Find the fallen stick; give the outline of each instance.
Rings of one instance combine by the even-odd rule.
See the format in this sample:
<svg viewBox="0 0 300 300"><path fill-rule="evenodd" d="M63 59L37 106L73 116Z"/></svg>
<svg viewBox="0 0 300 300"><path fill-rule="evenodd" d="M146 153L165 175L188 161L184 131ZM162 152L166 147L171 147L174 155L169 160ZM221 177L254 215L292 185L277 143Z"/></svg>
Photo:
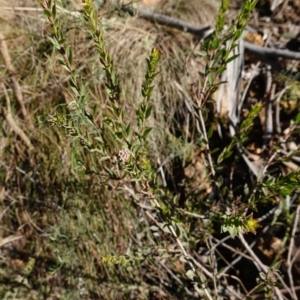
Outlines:
<svg viewBox="0 0 300 300"><path fill-rule="evenodd" d="M209 34L213 32L213 31L210 26L194 26L191 24L180 20L175 18L160 14L155 13L151 13L150 11L143 9L134 9L128 6L124 5L121 9L125 12L129 13L132 16L138 16L148 20L152 22L156 23L181 30L182 31L190 33L196 35L200 37L208 36Z"/></svg>
<svg viewBox="0 0 300 300"><path fill-rule="evenodd" d="M121 10L128 13L133 16L141 17L155 23L178 29L182 31L190 33L200 37L200 39L204 38L213 33L213 29L209 26L196 26L178 19L170 17L160 14L152 13L149 11L142 9L134 9L128 6L122 6ZM244 44L245 50L249 52L258 56L264 60L268 59L271 57L280 57L288 59L300 60L300 52L296 52L283 49L268 48L259 46L245 41Z"/></svg>
<svg viewBox="0 0 300 300"><path fill-rule="evenodd" d="M246 50L251 53L261 57L269 57L271 56L276 57L280 57L288 59L296 60L300 60L300 52L296 52L288 50L282 49L269 48L258 46L254 44L245 41L244 43L245 47Z"/></svg>

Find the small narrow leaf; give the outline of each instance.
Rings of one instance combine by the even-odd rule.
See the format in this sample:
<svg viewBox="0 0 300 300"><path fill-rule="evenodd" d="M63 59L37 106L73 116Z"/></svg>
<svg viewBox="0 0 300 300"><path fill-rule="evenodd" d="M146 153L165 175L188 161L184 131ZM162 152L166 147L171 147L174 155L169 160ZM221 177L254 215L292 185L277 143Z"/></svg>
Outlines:
<svg viewBox="0 0 300 300"><path fill-rule="evenodd" d="M227 64L235 59L241 55L239 54L235 54L237 55L234 55L227 59L225 63Z"/></svg>
<svg viewBox="0 0 300 300"><path fill-rule="evenodd" d="M126 127L125 132L126 136L129 137L131 130L130 124Z"/></svg>
<svg viewBox="0 0 300 300"><path fill-rule="evenodd" d="M152 128L147 128L144 130L143 137L145 139L147 137L150 132L151 132Z"/></svg>
<svg viewBox="0 0 300 300"><path fill-rule="evenodd" d="M57 48L59 51L61 47L60 46L56 38L48 37L48 38L54 46L56 48Z"/></svg>
<svg viewBox="0 0 300 300"><path fill-rule="evenodd" d="M152 105L149 105L146 110L145 117L147 120L151 114L152 110Z"/></svg>
<svg viewBox="0 0 300 300"><path fill-rule="evenodd" d="M198 50L200 51L196 51L196 54L201 55L199 56L207 57L208 55L206 51L204 51Z"/></svg>

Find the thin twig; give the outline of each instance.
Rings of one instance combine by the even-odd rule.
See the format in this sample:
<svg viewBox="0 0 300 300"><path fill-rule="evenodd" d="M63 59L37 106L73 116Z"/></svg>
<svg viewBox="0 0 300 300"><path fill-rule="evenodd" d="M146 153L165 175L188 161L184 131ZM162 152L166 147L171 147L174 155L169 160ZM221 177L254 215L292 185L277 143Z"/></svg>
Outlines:
<svg viewBox="0 0 300 300"><path fill-rule="evenodd" d="M167 226L171 233L174 237L180 249L194 274L196 274L196 264L194 263L194 259L187 253L182 243L172 225L168 224ZM206 296L209 300L213 300L213 299L209 293L204 283L201 283L201 286ZM146 211L146 215L152 219L161 230L164 231L164 229L148 211ZM157 200L155 198L154 201L155 203L159 208L160 206Z"/></svg>
<svg viewBox="0 0 300 300"><path fill-rule="evenodd" d="M246 87L244 89L240 102L238 106L238 119L240 123L240 120L243 104L245 100L251 85L255 77L259 75L259 74L258 70L261 63L262 62L258 62L254 67L252 71L251 72L250 78L248 80Z"/></svg>
<svg viewBox="0 0 300 300"><path fill-rule="evenodd" d="M242 243L246 249L247 251L250 255L255 261L264 273L268 273L268 267L262 263L248 244L244 238L242 234L239 234L239 237Z"/></svg>
<svg viewBox="0 0 300 300"><path fill-rule="evenodd" d="M9 96L5 86L2 82L0 85L0 86L4 93L6 99L6 103L7 107L5 110L3 107L3 111L5 115L7 121L13 130L24 142L27 146L30 151L32 151L34 148L30 140L25 133L19 126L13 118L11 112L11 105Z"/></svg>
<svg viewBox="0 0 300 300"><path fill-rule="evenodd" d="M182 286L187 294L187 295L192 296L194 296L193 292L190 291L180 279L177 275L172 272L172 270L171 270L160 261L157 262L166 270L166 271L172 278Z"/></svg>
<svg viewBox="0 0 300 300"><path fill-rule="evenodd" d="M259 282L261 283L258 283L258 285L254 286L245 296L243 299L243 300L248 299L249 296L256 290L260 287L261 287L265 284L263 282ZM252 298L253 300L253 297Z"/></svg>
<svg viewBox="0 0 300 300"><path fill-rule="evenodd" d="M265 149L270 142L273 132L273 116L272 109L275 90L276 85L275 87L274 83L272 86L272 79L271 66L267 64L266 71L266 80L265 101L265 131L263 144L262 148Z"/></svg>
<svg viewBox="0 0 300 300"><path fill-rule="evenodd" d="M158 156L157 161L159 166L158 170L161 174L161 177L163 181L163 186L166 187L167 185L166 179L162 164L161 165L161 161L159 157Z"/></svg>
<svg viewBox="0 0 300 300"><path fill-rule="evenodd" d="M9 236L0 240L0 247L2 247L7 244L12 243L25 237L24 235L12 235L10 236Z"/></svg>
<svg viewBox="0 0 300 300"><path fill-rule="evenodd" d="M17 100L20 106L22 113L24 119L28 120L29 118L27 111L24 104L23 96L20 84L19 83L16 78L17 73L12 63L12 62L5 40L4 36L0 31L0 51L3 58L4 62L12 83L14 92Z"/></svg>
<svg viewBox="0 0 300 300"><path fill-rule="evenodd" d="M242 234L239 234L239 237L242 243L246 249L247 251L256 263L262 270L266 275L268 274L269 270L269 268L261 262L261 261L250 247ZM274 290L279 300L283 300L284 299L282 293L278 287L274 286ZM282 284L284 283L285 287L289 289L284 282L280 276L278 276L277 272L274 272L275 276L280 280Z"/></svg>
<svg viewBox="0 0 300 300"><path fill-rule="evenodd" d="M281 148L282 146L283 150L286 150L286 145L283 141L282 130L281 131L280 116L280 101L282 97L285 93L287 89L287 87L284 87L279 93L276 98L275 107L275 129L279 137L281 144Z"/></svg>
<svg viewBox="0 0 300 300"><path fill-rule="evenodd" d="M298 205L296 211L293 227L291 237L288 254L287 259L287 263L288 269L287 271L290 283L291 289L293 295L293 299L296 300L298 299L297 296L295 289L294 281L292 273L292 265L293 267L292 260L292 256L295 245L295 238L296 232L298 228L300 211L300 205Z"/></svg>
<svg viewBox="0 0 300 300"><path fill-rule="evenodd" d="M246 288L240 278L237 277L233 275L225 274L223 275L234 279L239 282L241 286L245 293L247 293L248 292Z"/></svg>
<svg viewBox="0 0 300 300"><path fill-rule="evenodd" d="M204 138L206 142L206 147L209 164L210 168L213 178L215 178L216 174L212 157L211 153L208 139L207 135L206 128L202 112L201 108L199 108L198 112L198 116L200 120L201 128L202 133Z"/></svg>
<svg viewBox="0 0 300 300"><path fill-rule="evenodd" d="M216 295L218 291L217 287L218 287L217 281L218 267L218 261L215 253L217 249L212 247L212 236L208 237L207 246L210 251L211 263L211 264L213 271L213 282Z"/></svg>
<svg viewBox="0 0 300 300"><path fill-rule="evenodd" d="M12 206L18 201L14 200L13 202L8 205L10 206L8 206L1 212L0 217L0 222L1 222L3 217L5 214L11 207Z"/></svg>

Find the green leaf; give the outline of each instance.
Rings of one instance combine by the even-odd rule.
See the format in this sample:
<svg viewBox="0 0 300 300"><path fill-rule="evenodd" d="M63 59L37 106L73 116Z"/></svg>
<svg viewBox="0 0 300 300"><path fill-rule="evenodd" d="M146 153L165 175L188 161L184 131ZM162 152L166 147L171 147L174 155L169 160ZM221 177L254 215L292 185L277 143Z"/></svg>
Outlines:
<svg viewBox="0 0 300 300"><path fill-rule="evenodd" d="M266 287L264 286L266 285L261 283L258 287L257 286L253 292L257 292L256 293L264 291Z"/></svg>
<svg viewBox="0 0 300 300"><path fill-rule="evenodd" d="M226 50L224 49L218 49L217 53L215 55L213 60L214 62L214 64L218 62L220 59L224 58L226 54Z"/></svg>
<svg viewBox="0 0 300 300"><path fill-rule="evenodd" d="M226 69L226 66L224 65L223 65L219 67L218 71L221 75ZM219 82L219 85L223 83L227 83L225 81L223 82Z"/></svg>
<svg viewBox="0 0 300 300"><path fill-rule="evenodd" d="M104 169L111 178L117 178L117 177L114 172L110 169L106 167L104 167Z"/></svg>
<svg viewBox="0 0 300 300"><path fill-rule="evenodd" d="M219 156L217 162L220 163L226 158L230 157L232 155L232 151L228 150L228 148L225 148Z"/></svg>
<svg viewBox="0 0 300 300"><path fill-rule="evenodd" d="M59 59L62 66L66 71L70 72L70 70L63 60L61 59Z"/></svg>
<svg viewBox="0 0 300 300"><path fill-rule="evenodd" d="M55 20L56 17L56 5L54 4L52 8L52 15Z"/></svg>
<svg viewBox="0 0 300 300"><path fill-rule="evenodd" d="M147 120L151 114L152 110L152 105L150 104L147 108L146 110L145 117Z"/></svg>
<svg viewBox="0 0 300 300"><path fill-rule="evenodd" d="M221 149L218 148L216 148L212 150L211 153L212 154L213 154L219 151Z"/></svg>
<svg viewBox="0 0 300 300"><path fill-rule="evenodd" d="M121 132L116 132L114 133L117 138L122 139L123 135L123 133Z"/></svg>
<svg viewBox="0 0 300 300"><path fill-rule="evenodd" d="M186 275L189 279L193 281L195 279L193 278L197 276L196 275L192 270L188 270L186 273Z"/></svg>
<svg viewBox="0 0 300 300"><path fill-rule="evenodd" d="M58 42L56 38L48 37L48 38L54 46L56 48L57 48L59 51L61 47Z"/></svg>
<svg viewBox="0 0 300 300"><path fill-rule="evenodd" d="M71 88L73 92L76 96L79 96L79 93L76 87L72 86L71 87Z"/></svg>
<svg viewBox="0 0 300 300"><path fill-rule="evenodd" d="M210 139L213 133L213 126L211 126L208 131L207 134L207 138Z"/></svg>
<svg viewBox="0 0 300 300"><path fill-rule="evenodd" d="M224 181L224 180L223 176L221 176L217 179L218 185L218 186L222 186Z"/></svg>
<svg viewBox="0 0 300 300"><path fill-rule="evenodd" d="M209 64L205 65L204 70L204 75L208 75L210 71L209 65L207 65Z"/></svg>
<svg viewBox="0 0 300 300"><path fill-rule="evenodd" d="M48 19L48 21L51 16L51 12L47 10L42 11L44 12L44 14Z"/></svg>
<svg viewBox="0 0 300 300"><path fill-rule="evenodd" d="M230 157L231 156L233 152L231 151L227 151L226 153L225 151L224 158L224 159Z"/></svg>
<svg viewBox="0 0 300 300"><path fill-rule="evenodd" d="M227 64L234 60L235 59L241 55L239 54L237 54L232 56L226 60L225 64Z"/></svg>
<svg viewBox="0 0 300 300"><path fill-rule="evenodd" d="M220 44L220 41L218 37L215 37L213 41L212 46L214 50L218 49Z"/></svg>
<svg viewBox="0 0 300 300"><path fill-rule="evenodd" d="M209 85L212 86L214 81L214 74L210 73L209 75L208 73L208 77Z"/></svg>
<svg viewBox="0 0 300 300"><path fill-rule="evenodd" d="M231 237L235 237L237 235L238 231L236 227L230 226L232 227L228 227L228 231L231 236Z"/></svg>
<svg viewBox="0 0 300 300"><path fill-rule="evenodd" d="M66 54L69 60L70 65L74 64L73 63L73 56L72 51L70 46L67 46L66 49Z"/></svg>
<svg viewBox="0 0 300 300"><path fill-rule="evenodd" d="M209 54L205 51L198 50L200 51L196 51L195 53L203 57L207 57L208 55Z"/></svg>
<svg viewBox="0 0 300 300"><path fill-rule="evenodd" d="M125 133L128 138L129 136L131 131L131 127L129 123L125 129Z"/></svg>
<svg viewBox="0 0 300 300"><path fill-rule="evenodd" d="M145 128L143 134L142 138L143 137L145 139L151 131L153 129L151 128Z"/></svg>

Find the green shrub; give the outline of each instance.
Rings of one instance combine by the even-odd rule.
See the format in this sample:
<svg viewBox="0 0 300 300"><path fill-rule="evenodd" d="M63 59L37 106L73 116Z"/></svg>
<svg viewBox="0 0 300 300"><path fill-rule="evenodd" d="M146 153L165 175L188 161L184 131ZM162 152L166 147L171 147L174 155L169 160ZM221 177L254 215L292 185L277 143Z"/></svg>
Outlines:
<svg viewBox="0 0 300 300"><path fill-rule="evenodd" d="M295 214L289 202L289 195L296 195L299 188L299 170L274 176L268 170L274 163L287 162L295 153L280 155L280 141L275 141L260 168L245 159L246 145L250 142L255 121L263 110L262 102L251 106L246 116L240 121L235 120L231 110L224 126L228 136L221 141L217 133L220 122L214 109L214 95L222 85L230 86L230 79L223 83L222 76L241 55L236 52L257 0L247 0L231 24L225 25L230 1L223 0L220 6L214 32L200 42L200 50L193 53L204 65L204 71L198 82L190 84L190 91L181 91L189 105L189 115L194 123L195 134L190 134L179 122L173 121L159 139L165 141L169 148L164 149L172 166L170 171L153 153L155 106L154 96L164 50L159 44L152 48L145 63L145 73L138 99L128 99L136 104L135 118L127 111L122 92L124 79L118 76L119 62L113 59L105 38L104 29L92 0L84 0L80 24L83 34L87 31L102 69L96 75L105 81L104 88L108 102L96 95L88 75L79 66L69 33L60 14L62 10L57 1L39 0L50 30L49 40L43 42L37 50L45 61L45 66L50 69L50 57L58 59L68 78L64 97L68 99L69 105L62 105L57 94L56 112L40 119L41 132L47 133L59 152L41 141L43 148L34 159L47 162L41 173L48 193L52 192L59 200L54 202L57 211L52 208L50 213L40 210L37 215L35 206L29 207L31 217L38 225L28 217L28 222L40 234L32 244L35 257L29 256L18 280L34 293L30 297L53 296L51 289L60 281L59 294L61 299L149 299L158 292L158 297L185 299L198 298L212 299L229 298L234 295L242 299L251 299L262 292L266 298L283 297L280 287L286 284L278 271L280 256L275 257L268 268L244 239L261 230L259 222L267 218L259 211L271 206L272 221L266 227L285 226L285 242L292 239L290 233L298 227L299 205ZM256 283L248 286L244 278L238 278L229 271L244 257L256 266L255 275ZM290 123L290 137L296 134L299 118L298 114ZM182 176L188 165L201 180L193 183L193 176ZM17 288L13 291L3 290L2 297L22 297ZM245 164L241 178L233 178L236 167ZM221 252L226 249L235 252L236 259ZM33 185L23 189L38 194L38 189ZM196 169L195 156L201 157L202 166ZM60 156L65 158L66 167L61 169ZM234 249L242 246L247 250L247 254ZM169 182L175 178L178 191ZM114 13L123 11L119 5ZM232 237L230 246L224 243ZM49 124L53 133L47 132ZM163 287L158 290L157 281ZM289 293L295 297L294 289ZM188 128L190 120L185 120ZM180 172L176 175L176 166Z"/></svg>

